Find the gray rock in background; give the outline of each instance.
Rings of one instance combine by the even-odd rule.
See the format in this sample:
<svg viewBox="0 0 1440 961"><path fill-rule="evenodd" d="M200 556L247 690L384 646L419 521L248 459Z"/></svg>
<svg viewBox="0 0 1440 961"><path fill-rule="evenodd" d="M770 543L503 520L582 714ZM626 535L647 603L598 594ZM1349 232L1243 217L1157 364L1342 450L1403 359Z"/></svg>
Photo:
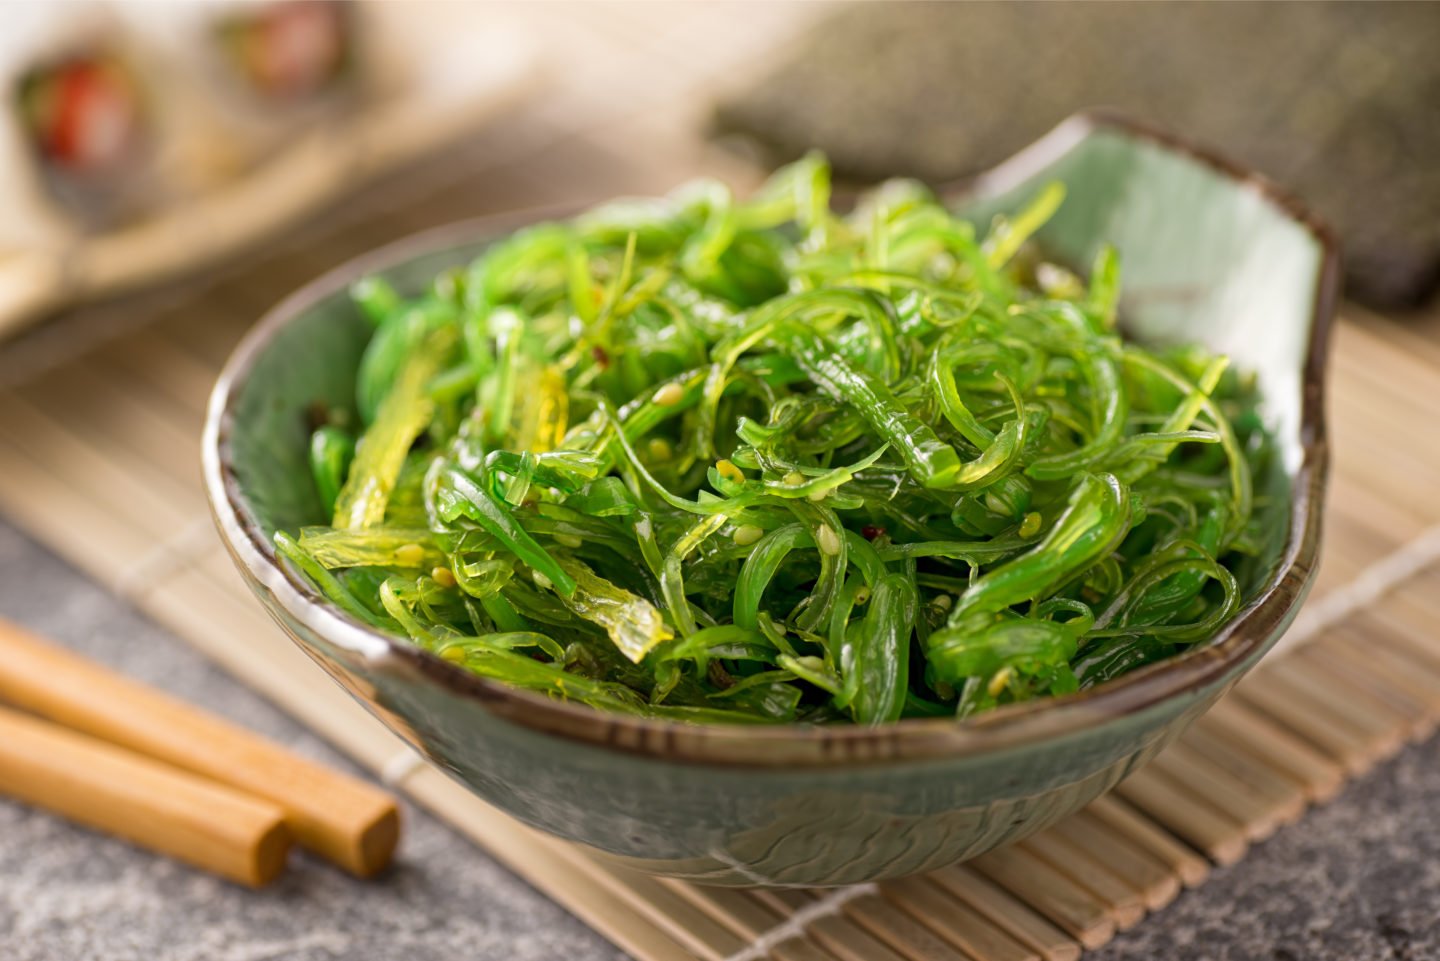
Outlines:
<svg viewBox="0 0 1440 961"><path fill-rule="evenodd" d="M245 890L27 808L0 800L0 957L7 961L453 961L596 961L624 957L597 935L451 830L409 805L399 864L375 881L360 882L300 854L279 883L259 893ZM1440 961L1440 738L1435 738L1348 788L1339 799L1290 828L1092 957L1096 961ZM139 679L173 691L315 758L353 771L348 762L286 716L44 550L0 521L0 613Z"/></svg>

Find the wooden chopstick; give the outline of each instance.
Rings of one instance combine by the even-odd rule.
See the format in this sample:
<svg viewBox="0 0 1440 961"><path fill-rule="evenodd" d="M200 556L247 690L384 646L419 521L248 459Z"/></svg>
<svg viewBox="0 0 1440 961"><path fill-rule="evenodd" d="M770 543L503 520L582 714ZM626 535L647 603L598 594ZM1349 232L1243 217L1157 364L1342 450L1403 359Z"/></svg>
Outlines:
<svg viewBox="0 0 1440 961"><path fill-rule="evenodd" d="M40 719L0 708L0 792L158 851L254 888L271 882L283 869L292 841L280 806Z"/></svg>
<svg viewBox="0 0 1440 961"><path fill-rule="evenodd" d="M359 780L297 756L259 736L45 642L15 625L0 619L0 699L74 729L271 802L283 810L286 825L298 843L363 878L375 874L389 862L398 840L399 821L397 805L388 794Z"/></svg>

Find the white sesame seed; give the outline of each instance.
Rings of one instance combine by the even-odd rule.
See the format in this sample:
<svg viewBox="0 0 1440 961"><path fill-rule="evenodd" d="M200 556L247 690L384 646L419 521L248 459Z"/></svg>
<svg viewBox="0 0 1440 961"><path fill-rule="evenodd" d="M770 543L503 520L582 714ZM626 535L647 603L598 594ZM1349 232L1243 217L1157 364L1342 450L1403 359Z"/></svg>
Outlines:
<svg viewBox="0 0 1440 961"><path fill-rule="evenodd" d="M733 542L738 546L747 546L753 544L763 536L764 532L759 526L746 524L736 527L732 535Z"/></svg>

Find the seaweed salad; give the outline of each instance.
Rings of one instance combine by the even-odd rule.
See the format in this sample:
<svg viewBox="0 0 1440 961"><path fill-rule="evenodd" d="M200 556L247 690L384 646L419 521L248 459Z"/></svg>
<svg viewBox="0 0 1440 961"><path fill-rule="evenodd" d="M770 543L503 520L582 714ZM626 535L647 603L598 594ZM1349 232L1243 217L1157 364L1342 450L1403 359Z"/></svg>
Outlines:
<svg viewBox="0 0 1440 961"><path fill-rule="evenodd" d="M1148 348L1126 340L1116 327L1120 264L1107 248L1082 278L1043 259L1028 240L1065 200L1060 184L1043 189L1025 208L976 230L915 181L886 182L835 213L825 159L813 155L780 170L746 202L712 180L690 184L661 199L620 201L499 239L468 267L443 272L428 290L408 297L377 276L354 287L354 302L375 328L357 372L354 410L323 411L309 458L329 523L276 534L277 550L345 613L487 678L616 712L705 723L884 723L911 717L966 717L1005 704L1085 689L1208 640L1240 607L1237 571L1258 540L1252 477L1269 454L1254 381L1196 347Z"/></svg>

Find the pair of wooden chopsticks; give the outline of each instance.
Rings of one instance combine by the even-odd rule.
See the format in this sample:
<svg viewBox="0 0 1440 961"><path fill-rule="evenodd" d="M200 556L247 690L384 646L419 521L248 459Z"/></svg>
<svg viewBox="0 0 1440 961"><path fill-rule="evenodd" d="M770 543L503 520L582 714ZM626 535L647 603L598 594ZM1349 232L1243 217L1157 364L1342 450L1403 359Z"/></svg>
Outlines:
<svg viewBox="0 0 1440 961"><path fill-rule="evenodd" d="M399 838L399 814L393 798L373 786L297 756L259 736L45 642L9 622L0 619L0 700L29 714L0 707L0 792L167 854L246 885L261 887L282 871L293 841L363 878L375 874L389 862Z"/></svg>

